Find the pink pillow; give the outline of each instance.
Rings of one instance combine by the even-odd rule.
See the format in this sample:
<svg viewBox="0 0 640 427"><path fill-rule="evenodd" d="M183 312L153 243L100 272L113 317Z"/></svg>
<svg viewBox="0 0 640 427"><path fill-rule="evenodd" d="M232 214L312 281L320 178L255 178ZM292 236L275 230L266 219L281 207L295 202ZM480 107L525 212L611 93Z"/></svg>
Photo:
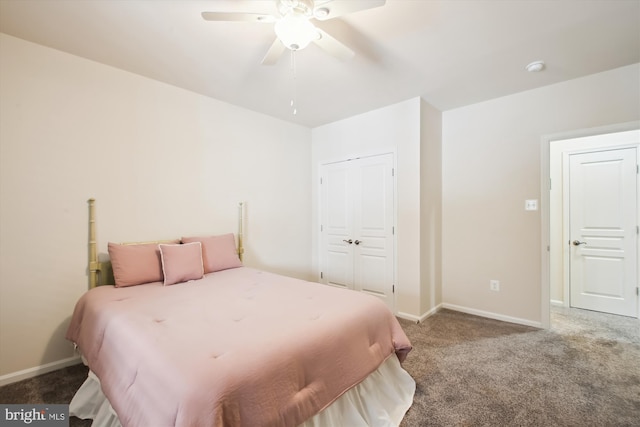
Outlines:
<svg viewBox="0 0 640 427"><path fill-rule="evenodd" d="M239 258L236 247L234 234L230 233L224 235L204 237L182 237L182 243L201 242L205 273L209 273L227 269L241 267L242 263Z"/></svg>
<svg viewBox="0 0 640 427"><path fill-rule="evenodd" d="M162 281L163 277L160 254L157 243L144 244L126 245L108 242L108 250L112 265L116 287L124 287L137 285L146 283Z"/></svg>
<svg viewBox="0 0 640 427"><path fill-rule="evenodd" d="M162 267L164 275L164 286L200 279L204 276L201 242L194 242L185 244L161 244L159 245L162 262Z"/></svg>

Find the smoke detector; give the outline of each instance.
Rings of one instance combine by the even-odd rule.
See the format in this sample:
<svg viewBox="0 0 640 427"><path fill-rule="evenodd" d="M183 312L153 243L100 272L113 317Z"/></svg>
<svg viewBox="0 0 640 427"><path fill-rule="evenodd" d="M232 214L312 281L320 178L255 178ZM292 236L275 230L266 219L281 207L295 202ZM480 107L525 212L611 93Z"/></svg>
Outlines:
<svg viewBox="0 0 640 427"><path fill-rule="evenodd" d="M544 61L534 61L527 65L525 68L528 72L539 72L545 69L545 65Z"/></svg>

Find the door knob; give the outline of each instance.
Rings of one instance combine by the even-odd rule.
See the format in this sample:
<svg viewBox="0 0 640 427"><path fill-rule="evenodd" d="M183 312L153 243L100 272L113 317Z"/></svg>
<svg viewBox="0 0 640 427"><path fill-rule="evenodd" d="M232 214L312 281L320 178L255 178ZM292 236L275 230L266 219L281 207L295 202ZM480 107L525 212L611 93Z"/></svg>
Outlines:
<svg viewBox="0 0 640 427"><path fill-rule="evenodd" d="M355 240L354 244L355 243L357 245L358 245L363 242L359 240Z"/></svg>
<svg viewBox="0 0 640 427"><path fill-rule="evenodd" d="M587 243L586 242L582 242L578 240L575 240L571 243L575 246L583 245L587 245Z"/></svg>
<svg viewBox="0 0 640 427"><path fill-rule="evenodd" d="M343 242L350 244L354 243L353 242L352 239L346 240L347 239L343 239Z"/></svg>

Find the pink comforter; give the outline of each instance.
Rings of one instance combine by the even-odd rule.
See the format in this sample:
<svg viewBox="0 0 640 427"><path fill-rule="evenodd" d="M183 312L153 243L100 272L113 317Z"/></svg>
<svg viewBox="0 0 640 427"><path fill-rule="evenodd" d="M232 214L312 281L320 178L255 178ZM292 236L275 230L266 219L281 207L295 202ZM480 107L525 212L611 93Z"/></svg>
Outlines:
<svg viewBox="0 0 640 427"><path fill-rule="evenodd" d="M79 346L91 370L100 378L102 388L124 426L146 427L181 426L297 426L324 408L375 370L387 358L395 353L402 362L412 347L394 316L381 301L371 296L242 267L210 274L201 280L166 287L156 283L126 288L100 287L89 291L78 301L66 337Z"/></svg>

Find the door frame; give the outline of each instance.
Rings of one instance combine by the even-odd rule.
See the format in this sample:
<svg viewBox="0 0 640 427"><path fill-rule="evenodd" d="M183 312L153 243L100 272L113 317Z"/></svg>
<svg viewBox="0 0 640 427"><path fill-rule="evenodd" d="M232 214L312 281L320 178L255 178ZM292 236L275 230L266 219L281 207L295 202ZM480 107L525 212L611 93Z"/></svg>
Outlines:
<svg viewBox="0 0 640 427"><path fill-rule="evenodd" d="M558 207L558 201L551 197L552 187L556 189L562 187L562 175L558 176L558 168L552 168L552 161L562 162L563 152L597 151L601 147L605 149L632 147L638 147L638 154L640 158L640 144L604 144L588 145L584 141L564 142L565 146L561 146L565 140L636 130L640 129L640 121L632 121L623 123L593 128L581 129L555 134L541 136L541 262L541 322L542 328L550 329L551 286L557 279L558 262L562 263L562 276L564 281L564 253L566 248L563 242L564 236L560 239L553 239L551 235L553 220L562 224L562 197ZM569 304L566 286L563 290L563 302L554 301L557 304ZM640 266L640 251L638 251L638 262ZM552 253L561 255L551 257Z"/></svg>
<svg viewBox="0 0 640 427"><path fill-rule="evenodd" d="M323 167L327 165L365 158L391 154L392 158L392 167L394 171L393 188L393 200L392 204L393 214L393 226L396 231L393 235L392 239L393 251L393 276L394 286L397 287L398 283L398 259L397 234L398 227L397 223L398 219L398 200L397 175L398 171L396 150L392 149L386 149L388 150L372 151L360 154L351 155L344 158L337 158L320 162L318 164L315 180L317 199L317 209L316 213L318 220L318 237L316 245L318 253L318 262L315 280L320 281L320 273L324 261L322 252L323 242L322 232L320 231L320 227L322 220L322 191L320 181L322 177ZM397 301L396 292L392 293L393 314L397 314Z"/></svg>

